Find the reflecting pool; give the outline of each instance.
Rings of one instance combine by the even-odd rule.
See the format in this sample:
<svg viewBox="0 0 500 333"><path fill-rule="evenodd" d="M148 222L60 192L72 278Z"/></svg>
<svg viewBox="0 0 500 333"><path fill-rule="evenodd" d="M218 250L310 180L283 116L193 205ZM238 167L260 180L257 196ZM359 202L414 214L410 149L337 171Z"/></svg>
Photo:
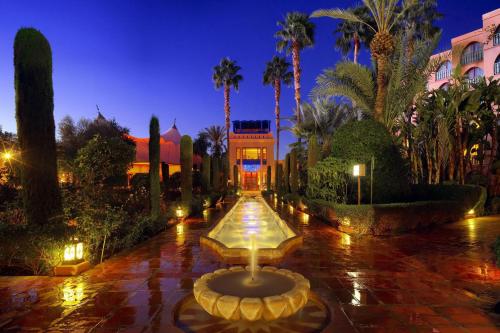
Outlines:
<svg viewBox="0 0 500 333"><path fill-rule="evenodd" d="M260 196L243 196L228 213L207 236L223 244L228 248L249 248L250 244L251 235L255 235L257 249L276 248L283 242L288 239L295 237L297 235Z"/></svg>

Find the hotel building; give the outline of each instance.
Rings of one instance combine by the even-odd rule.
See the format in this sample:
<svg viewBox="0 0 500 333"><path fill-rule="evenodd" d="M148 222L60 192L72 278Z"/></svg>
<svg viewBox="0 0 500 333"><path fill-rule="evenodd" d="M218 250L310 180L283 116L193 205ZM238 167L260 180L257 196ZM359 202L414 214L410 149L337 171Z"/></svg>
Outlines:
<svg viewBox="0 0 500 333"><path fill-rule="evenodd" d="M272 171L271 179L274 180L274 139L270 127L270 120L242 121L233 121L233 130L229 136L230 147L229 158L229 163L231 167L231 180L234 180L233 168L234 164L238 166L238 182L243 190L262 190L266 188L267 167L270 166Z"/></svg>

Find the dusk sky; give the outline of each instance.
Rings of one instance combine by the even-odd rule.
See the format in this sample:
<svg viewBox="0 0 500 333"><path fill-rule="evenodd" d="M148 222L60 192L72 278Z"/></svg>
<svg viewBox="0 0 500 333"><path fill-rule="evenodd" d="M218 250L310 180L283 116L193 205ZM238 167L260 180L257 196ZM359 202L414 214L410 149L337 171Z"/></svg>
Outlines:
<svg viewBox="0 0 500 333"><path fill-rule="evenodd" d="M96 103L107 118L114 118L136 136L147 136L150 116L155 113L160 119L161 132L167 131L176 117L178 127L182 134L196 135L202 128L215 124L224 125L223 91L216 91L211 80L213 66L225 55L233 59L242 67L243 80L239 93L231 92L231 120L269 119L274 121L274 101L272 87L262 85L262 74L265 64L275 53L277 23L290 11L301 11L309 13L318 8L345 7L354 5L355 1L267 0L243 1L232 0L208 1L91 1L46 1L0 0L0 125L3 130L16 132L13 61L13 40L19 27L36 27L47 37L52 47L56 123L67 114L77 120L82 117L96 117ZM498 0L469 1L439 0L439 9L446 17L437 23L444 29L438 52L450 47L450 38L482 27L481 15L498 7ZM317 75L325 68L333 65L343 57L333 46L334 40L332 33L338 21L323 18L313 20L317 27L315 47L302 51L302 96L306 100ZM285 88L282 94L282 116L290 117L294 103L292 88ZM283 133L283 147L293 139L289 133ZM369 64L368 51L362 49L362 61Z"/></svg>

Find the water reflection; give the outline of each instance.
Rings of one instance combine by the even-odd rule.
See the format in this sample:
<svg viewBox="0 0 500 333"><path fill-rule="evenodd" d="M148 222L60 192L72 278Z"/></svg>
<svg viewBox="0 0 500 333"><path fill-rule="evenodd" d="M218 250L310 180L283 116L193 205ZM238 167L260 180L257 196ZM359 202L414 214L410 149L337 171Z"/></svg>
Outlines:
<svg viewBox="0 0 500 333"><path fill-rule="evenodd" d="M261 197L242 197L233 208L210 233L209 237L214 238L230 248L247 248L250 241L250 234L256 234L257 248L275 248L285 240L296 235Z"/></svg>
<svg viewBox="0 0 500 333"><path fill-rule="evenodd" d="M83 300L84 296L84 287L83 283L79 283L75 286L76 285L67 285L63 286L62 294L63 292L62 298L64 302L64 305L75 305L79 303Z"/></svg>

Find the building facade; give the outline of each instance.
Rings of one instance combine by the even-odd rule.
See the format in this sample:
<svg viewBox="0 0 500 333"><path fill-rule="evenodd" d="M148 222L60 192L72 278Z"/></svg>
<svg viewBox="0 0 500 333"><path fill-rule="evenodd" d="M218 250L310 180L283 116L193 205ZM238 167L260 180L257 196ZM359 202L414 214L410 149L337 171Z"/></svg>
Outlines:
<svg viewBox="0 0 500 333"><path fill-rule="evenodd" d="M258 120L256 121L233 121L233 130L229 136L230 147L229 156L229 163L231 167L231 174L230 179L234 181L233 167L235 164L238 168L238 182L243 190L262 190L266 188L267 171L267 167L271 165L271 179L274 180L274 138L270 128L270 120Z"/></svg>
<svg viewBox="0 0 500 333"><path fill-rule="evenodd" d="M482 15L482 27L466 34L451 39L451 49L437 54L432 57L440 62L438 70L429 77L428 84L428 89L432 90L441 88L446 89L450 82L452 71L459 66L461 67L461 73L466 76L470 83L476 82L481 77L488 77L500 78L500 8Z"/></svg>

